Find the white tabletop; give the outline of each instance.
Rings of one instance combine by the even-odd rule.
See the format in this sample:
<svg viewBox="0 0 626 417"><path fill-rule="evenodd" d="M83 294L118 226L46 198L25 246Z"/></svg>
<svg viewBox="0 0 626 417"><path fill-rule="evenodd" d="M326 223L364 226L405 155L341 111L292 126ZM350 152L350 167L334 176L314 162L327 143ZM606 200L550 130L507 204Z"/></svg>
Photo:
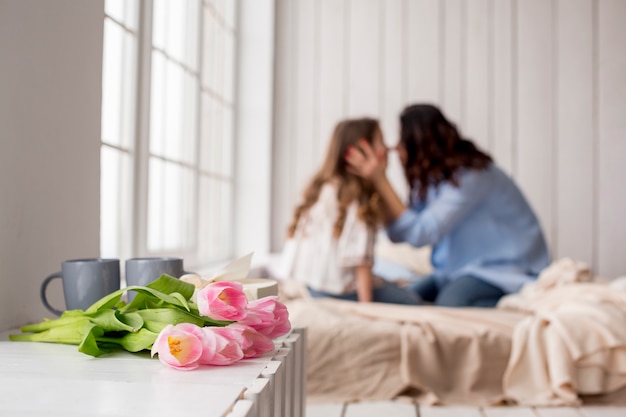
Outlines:
<svg viewBox="0 0 626 417"><path fill-rule="evenodd" d="M97 359L78 352L77 346L27 342L10 342L0 338L0 417L45 416L150 416L191 415L209 417L221 417L228 411L265 368L271 357L249 361L244 360L232 365L223 367L204 367L191 371L178 371L168 367L155 358L151 359L147 353L135 354L120 351Z"/></svg>

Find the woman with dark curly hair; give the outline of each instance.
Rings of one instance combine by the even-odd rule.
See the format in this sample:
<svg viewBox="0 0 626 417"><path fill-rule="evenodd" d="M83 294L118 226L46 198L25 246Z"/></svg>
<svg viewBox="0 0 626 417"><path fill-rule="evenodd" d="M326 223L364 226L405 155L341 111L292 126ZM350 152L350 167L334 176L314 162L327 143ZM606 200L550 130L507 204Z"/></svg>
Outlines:
<svg viewBox="0 0 626 417"><path fill-rule="evenodd" d="M359 141L367 145L370 152L380 165L385 167L387 150L377 120L369 118L343 120L337 124L331 137L326 156L321 166L306 188L302 200L295 208L293 218L288 230L288 239L283 252L282 274L306 285L311 295L317 298L327 297L364 302L374 301L401 304L420 304L421 300L414 292L373 276L372 271L374 245L376 230L383 223L378 194L370 181L348 172L348 166L343 157L349 148L357 145Z"/></svg>
<svg viewBox="0 0 626 417"><path fill-rule="evenodd" d="M548 266L550 259L546 243L538 220L518 187L493 161L491 157L479 149L469 140L462 137L456 127L434 105L418 104L409 106L400 114L400 140L396 148L404 168L405 175L411 189L408 208L398 197L385 175L386 163L382 163L365 141L360 144L360 149L350 148L345 156L352 172L370 180L380 196L389 237L393 241L407 242L416 247L432 245L433 274L417 282L413 288L424 300L441 306L458 307L466 306L483 307L495 306L503 295L517 291L526 283L535 279L541 270Z"/></svg>

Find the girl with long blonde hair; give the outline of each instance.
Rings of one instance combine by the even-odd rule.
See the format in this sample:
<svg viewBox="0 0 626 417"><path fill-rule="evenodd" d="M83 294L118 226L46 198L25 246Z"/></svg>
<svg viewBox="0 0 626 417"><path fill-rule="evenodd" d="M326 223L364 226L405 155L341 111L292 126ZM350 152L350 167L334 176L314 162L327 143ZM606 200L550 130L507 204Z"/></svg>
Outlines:
<svg viewBox="0 0 626 417"><path fill-rule="evenodd" d="M304 283L313 297L328 297L365 302L374 301L404 304L419 304L421 300L416 294L387 281L373 276L372 269L375 236L383 218L380 208L378 194L370 181L349 172L345 157L349 149L358 147L366 143L382 164L386 164L387 152L378 121L370 118L342 120L336 126L330 140L324 161L305 189L301 203L296 206L288 232L288 239L285 249L287 264L284 273L289 277Z"/></svg>

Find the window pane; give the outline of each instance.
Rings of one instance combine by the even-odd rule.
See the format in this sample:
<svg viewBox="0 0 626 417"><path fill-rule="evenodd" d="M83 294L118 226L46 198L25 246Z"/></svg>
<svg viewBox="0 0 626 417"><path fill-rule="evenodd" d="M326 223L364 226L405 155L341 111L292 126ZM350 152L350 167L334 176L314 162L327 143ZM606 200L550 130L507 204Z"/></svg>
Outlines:
<svg viewBox="0 0 626 417"><path fill-rule="evenodd" d="M199 243L201 256L208 256L211 260L230 256L232 248L232 204L234 135L233 128L235 53L234 36L230 29L224 26L226 19L224 15L235 11L223 1L217 1L214 8L209 4L205 6L204 17L204 40L202 83L203 87L202 102L200 161L202 174L200 190L199 224L200 236Z"/></svg>
<svg viewBox="0 0 626 417"><path fill-rule="evenodd" d="M232 177L233 172L232 163L234 155L233 154L234 151L233 146L234 141L233 132L233 119L232 110L228 107L222 107L222 135L221 139L222 145L221 170L221 174L227 177Z"/></svg>
<svg viewBox="0 0 626 417"><path fill-rule="evenodd" d="M166 68L166 61L162 54L153 51L151 65L152 69L151 80L151 94L150 98L151 102L150 111L150 150L153 154L164 155L165 129L166 120L165 113L165 105L166 99L165 95L166 87L166 78L165 74Z"/></svg>
<svg viewBox="0 0 626 417"><path fill-rule="evenodd" d="M139 5L139 0L106 0L105 5L103 52L102 101L101 136L101 177L100 181L101 195L100 256L120 258L132 256L134 238L132 221L133 217L133 170L136 124L137 64L138 42L137 38Z"/></svg>
<svg viewBox="0 0 626 417"><path fill-rule="evenodd" d="M179 63L183 64L192 70L197 72L198 64L198 18L200 10L198 0L178 0L174 1L160 0L155 0L153 11L153 43L154 47L162 50L172 59Z"/></svg>
<svg viewBox="0 0 626 417"><path fill-rule="evenodd" d="M231 183L213 178L205 177L201 177L200 184L199 227L199 253L202 258L215 260L224 259L230 256L232 252L232 192Z"/></svg>
<svg viewBox="0 0 626 417"><path fill-rule="evenodd" d="M129 154L107 146L101 146L101 233L100 237L101 257L127 257L131 254L132 230L132 205L131 195L132 173L132 159Z"/></svg>
<svg viewBox="0 0 626 417"><path fill-rule="evenodd" d="M135 131L135 96L134 92L136 87L136 39L134 35L127 32L113 21L105 18L104 33L103 76L102 107L102 140L107 143L125 148L129 148L133 142Z"/></svg>
<svg viewBox="0 0 626 417"><path fill-rule="evenodd" d="M233 214L232 210L233 206L233 189L232 191L233 183L228 181L221 181L219 188L220 190L220 219L219 217L220 225L220 236L221 236L219 248L219 258L222 259L231 255L233 250L232 246L233 238L232 234L234 229L233 226Z"/></svg>
<svg viewBox="0 0 626 417"><path fill-rule="evenodd" d="M221 169L221 121L218 116L218 106L213 97L203 92L202 97L202 106L203 116L201 121L202 125L201 146L200 145L201 159L200 169L205 172L218 173Z"/></svg>
<svg viewBox="0 0 626 417"><path fill-rule="evenodd" d="M105 19L104 26L103 80L102 103L102 131L101 135L104 141L113 144L119 144L120 140L121 124L119 106L122 101L121 95L123 55L123 30L117 25L108 19Z"/></svg>
<svg viewBox="0 0 626 417"><path fill-rule="evenodd" d="M181 159L196 164L197 162L197 151L196 147L197 139L198 119L200 87L198 78L187 73L183 74L184 82L183 100L184 100L181 131L177 133L179 140L173 140L169 143L173 146L170 153L179 152L181 155Z"/></svg>
<svg viewBox="0 0 626 417"><path fill-rule="evenodd" d="M207 94L202 94L203 99L202 106L203 116L201 121L202 125L202 140L200 149L201 155L201 163L200 167L203 172L210 173L226 178L231 178L233 174L234 143L233 120L233 110L219 101Z"/></svg>
<svg viewBox="0 0 626 417"><path fill-rule="evenodd" d="M220 25L216 23L214 30L214 41L212 55L212 76L213 80L212 83L214 92L219 96L223 98L223 79L224 45L224 36L223 31Z"/></svg>
<svg viewBox="0 0 626 417"><path fill-rule="evenodd" d="M211 113L212 109L212 99L208 94L203 92L201 95L201 111L202 111L200 119L201 126L200 127L200 151L199 166L201 171L208 172L211 164L210 161L211 152L210 145L210 136L208 132L212 123L212 117Z"/></svg>
<svg viewBox="0 0 626 417"><path fill-rule="evenodd" d="M185 29L187 23L186 20L185 8L187 1L183 0L184 1L177 0L179 1L169 1L168 6L169 8L167 18L167 36L165 48L166 52L173 58L181 62L185 62L185 46L184 41L186 37L187 33Z"/></svg>
<svg viewBox="0 0 626 417"><path fill-rule="evenodd" d="M210 8L206 8L204 18L204 29L203 33L204 39L203 64L202 78L203 86L215 94L223 97L223 75L225 63L224 62L224 45L225 37L224 30L220 22L214 16L214 12Z"/></svg>
<svg viewBox="0 0 626 417"><path fill-rule="evenodd" d="M232 36L229 32L224 32L223 43L223 68L222 72L223 76L223 88L222 92L224 100L229 103L232 103L234 99L234 75L235 71L234 62L234 41Z"/></svg>
<svg viewBox="0 0 626 417"><path fill-rule="evenodd" d="M222 21L224 20L225 10L226 4L225 6L226 1L224 0L214 0L214 8L216 13Z"/></svg>
<svg viewBox="0 0 626 417"><path fill-rule="evenodd" d="M154 155L190 164L195 162L196 149L197 109L198 80L192 76L175 63L164 59L160 52L156 51L153 54L152 66L153 70L151 105L151 131L150 152Z"/></svg>
<svg viewBox="0 0 626 417"><path fill-rule="evenodd" d="M142 256L146 253L178 253L203 264L232 257L233 190L233 154L234 150L233 121L235 108L234 85L236 47L235 0L152 0L152 39L148 36L141 50L151 54L152 63L150 70L151 88L145 97L149 99L149 125L141 128L150 134L143 146L147 146L147 178L134 178L136 157L135 153L138 85L137 72L139 17L141 0L105 0L105 16L102 119L102 218L101 237L102 255L119 257ZM148 207L142 215L146 222L146 236L133 236L134 199L145 192L148 201L138 207ZM135 184L146 185L148 190L135 189ZM131 253L137 246L142 253Z"/></svg>
<svg viewBox="0 0 626 417"><path fill-rule="evenodd" d="M187 249L193 246L194 211L194 174L193 170L165 161L155 158L151 158L149 164L148 226L147 244L148 250L156 252L161 251Z"/></svg>
<svg viewBox="0 0 626 417"><path fill-rule="evenodd" d="M212 52L214 49L214 34L216 23L213 16L213 14L206 5L203 9L204 16L203 17L203 50L202 73L202 86L206 89L214 90L213 81L212 83L213 66Z"/></svg>
<svg viewBox="0 0 626 417"><path fill-rule="evenodd" d="M138 22L139 0L105 0L105 14L111 17L117 21L125 25L129 29L137 32Z"/></svg>
<svg viewBox="0 0 626 417"><path fill-rule="evenodd" d="M224 15L224 20L230 29L234 29L235 26L236 12L237 1L231 1L229 0L225 2Z"/></svg>
<svg viewBox="0 0 626 417"><path fill-rule="evenodd" d="M164 50L166 49L167 23L167 16L168 12L167 7L170 2L169 0L153 0L152 43L153 47Z"/></svg>

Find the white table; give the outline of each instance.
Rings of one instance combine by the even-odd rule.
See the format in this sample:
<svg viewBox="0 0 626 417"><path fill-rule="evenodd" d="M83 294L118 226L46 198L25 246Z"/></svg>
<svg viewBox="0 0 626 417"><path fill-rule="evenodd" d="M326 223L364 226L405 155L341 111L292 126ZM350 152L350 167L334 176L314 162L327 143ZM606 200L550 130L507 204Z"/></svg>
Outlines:
<svg viewBox="0 0 626 417"><path fill-rule="evenodd" d="M303 415L304 397L304 334L295 333L279 340L276 352L254 360L244 360L232 365L223 367L204 367L191 371L178 371L168 367L144 353L136 354L117 352L96 359L78 352L77 346L42 343L6 341L7 332L0 339L0 417L51 416L116 416L151 417L181 415L212 417L236 416L257 417L299 417ZM275 380L274 375L281 375Z"/></svg>

